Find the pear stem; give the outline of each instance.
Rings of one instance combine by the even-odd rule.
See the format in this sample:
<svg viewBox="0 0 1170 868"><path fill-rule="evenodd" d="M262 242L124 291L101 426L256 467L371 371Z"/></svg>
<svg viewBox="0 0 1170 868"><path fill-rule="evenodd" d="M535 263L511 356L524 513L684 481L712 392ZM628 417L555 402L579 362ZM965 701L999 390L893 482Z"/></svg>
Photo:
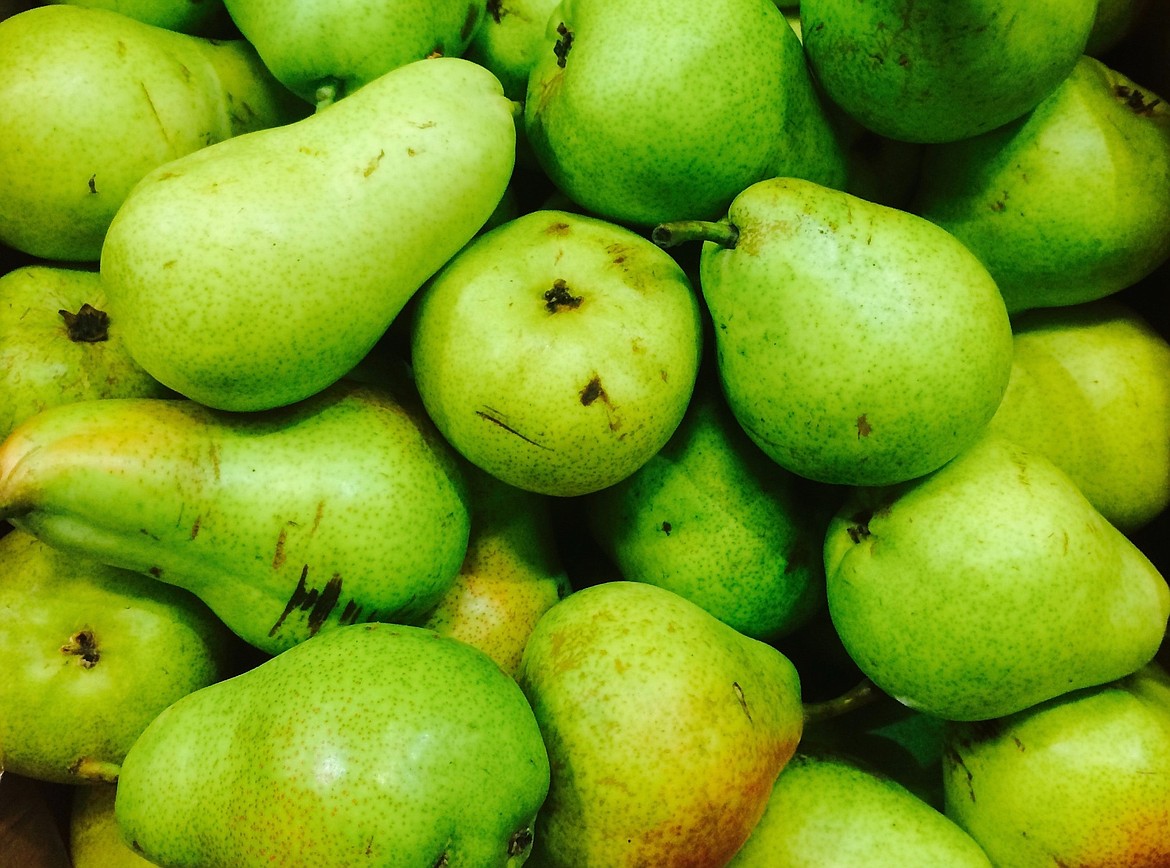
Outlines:
<svg viewBox="0 0 1170 868"><path fill-rule="evenodd" d="M722 247L730 249L735 247L739 236L738 228L733 224L726 222L720 222L693 220L679 220L659 224L652 229L651 238L659 247L668 248L690 241L710 241Z"/></svg>
<svg viewBox="0 0 1170 868"><path fill-rule="evenodd" d="M874 702L884 695L868 678L864 678L844 693L831 699L820 702L803 704L804 724L817 723L834 718L863 707Z"/></svg>
<svg viewBox="0 0 1170 868"><path fill-rule="evenodd" d="M314 110L318 112L330 106L340 98L340 90L337 79L333 79L322 83L316 89L314 95Z"/></svg>

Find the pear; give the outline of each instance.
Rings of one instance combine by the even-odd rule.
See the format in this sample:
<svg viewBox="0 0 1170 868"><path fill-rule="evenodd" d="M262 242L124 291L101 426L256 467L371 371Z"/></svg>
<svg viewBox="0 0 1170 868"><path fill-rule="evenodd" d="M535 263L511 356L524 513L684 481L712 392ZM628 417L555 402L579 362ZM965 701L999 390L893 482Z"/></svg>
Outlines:
<svg viewBox="0 0 1170 868"><path fill-rule="evenodd" d="M48 0L52 3L65 3L80 7L107 9L152 25L183 33L208 37L221 36L229 30L226 25L230 23L222 0Z"/></svg>
<svg viewBox="0 0 1170 868"><path fill-rule="evenodd" d="M665 444L681 420L691 396L702 344L700 304L684 271L671 256L640 235L607 221L561 211L537 210L503 224L465 247L429 282L417 301L411 333L411 356L418 389L428 413L448 441L474 465L514 487L546 495L574 496L602 489L630 475Z"/></svg>
<svg viewBox="0 0 1170 868"><path fill-rule="evenodd" d="M773 460L793 473L824 483L874 486L901 482L935 470L975 440L995 412L1011 375L1012 329L996 285L981 263L953 236L920 217L801 179L777 178L756 183L737 196L724 220L715 223L683 222L656 226L654 238L665 245L693 238L704 240L700 266L701 289L714 323L719 375L731 410L750 438Z"/></svg>
<svg viewBox="0 0 1170 868"><path fill-rule="evenodd" d="M122 837L115 816L116 783L76 788L69 808L68 819L68 849L73 868L149 868L153 864L134 851Z"/></svg>
<svg viewBox="0 0 1170 868"><path fill-rule="evenodd" d="M1144 554L1094 509L1067 475L1043 456L989 433L936 472L897 487L857 489L830 525L825 542L828 607L842 642L862 671L880 688L912 708L950 720L982 720L1010 714L1075 689L1107 682L1134 672L1154 657L1170 617L1170 587Z"/></svg>
<svg viewBox="0 0 1170 868"><path fill-rule="evenodd" d="M680 595L654 585L617 581L580 589L552 607L538 623L525 651L518 680L534 711L549 752L551 779L549 795L537 819L533 863L545 866L723 865L738 850L763 812L776 777L793 754L802 729L799 679L789 660L772 647L741 635Z"/></svg>
<svg viewBox="0 0 1170 868"><path fill-rule="evenodd" d="M727 865L736 868L828 868L864 865L874 868L900 868L907 865L990 868L992 864L977 843L954 822L892 780L848 760L830 755L807 754L802 751L789 762L776 780L766 811L746 843Z"/></svg>
<svg viewBox="0 0 1170 868"><path fill-rule="evenodd" d="M42 265L26 265L0 277L0 441L21 421L47 407L78 400L113 397L174 397L173 393L151 377L131 358L122 341L118 323L110 323L103 286L97 271Z"/></svg>
<svg viewBox="0 0 1170 868"><path fill-rule="evenodd" d="M223 413L187 400L107 399L74 403L46 410L22 424L0 448L0 516L61 549L149 575L194 592L242 639L268 653L276 653L322 631L359 621L422 618L452 583L466 551L470 525L464 483L454 455L410 396L344 382L290 408L254 414Z"/></svg>
<svg viewBox="0 0 1170 868"><path fill-rule="evenodd" d="M711 366L700 377L686 415L669 442L632 476L584 498L589 531L627 579L658 585L687 598L743 634L766 641L784 636L803 624L824 601L824 580L821 550L828 516L810 508L804 481L775 464L744 434L723 399Z"/></svg>
<svg viewBox="0 0 1170 868"><path fill-rule="evenodd" d="M291 3L281 0L223 0L232 20L246 39L255 46L266 65L283 84L309 102L319 105L343 98L387 72L431 56L457 57L463 54L485 15L485 0L384 0L375 4L361 0L307 0Z"/></svg>
<svg viewBox="0 0 1170 868"><path fill-rule="evenodd" d="M474 34L465 56L491 70L500 80L506 95L518 101L525 100L529 75L541 52L546 47L545 36L550 16L559 4L560 0L487 0L485 18Z"/></svg>
<svg viewBox="0 0 1170 868"><path fill-rule="evenodd" d="M140 575L52 549L29 534L16 529L0 539L0 656L7 674L0 684L0 769L41 780L72 784L112 779L131 744L158 713L180 697L231 675L236 639L199 600L187 592Z"/></svg>
<svg viewBox="0 0 1170 868"><path fill-rule="evenodd" d="M1066 77L1085 48L1096 14L1098 0L1034 0L1026 5L1000 0L967 0L957 3L946 0L879 0L853 4L838 0L803 0L800 7L804 45L811 67L831 100L869 129L894 139L918 142L957 141L1006 124L1032 109Z"/></svg>
<svg viewBox="0 0 1170 868"><path fill-rule="evenodd" d="M1003 436L1047 456L1073 479L1083 494L1111 524L1128 533L1146 525L1170 506L1170 342L1131 307L1112 298L1072 306L1027 311L1014 319L1015 350L1012 375L1005 396L989 427Z"/></svg>
<svg viewBox="0 0 1170 868"><path fill-rule="evenodd" d="M532 712L516 683L483 653L461 642L418 627L357 623L309 640L236 677L188 695L158 716L133 746L121 768L114 813L124 838L148 860L166 865L223 868L372 865L513 868L524 863L532 843L534 818L550 786L548 757Z"/></svg>
<svg viewBox="0 0 1170 868"><path fill-rule="evenodd" d="M1120 865L1148 868L1170 864L1170 676L1154 663L1119 681L1080 690L1003 718L976 723L956 723L948 727L945 782L948 814L977 840L998 867L1011 868L1058 865Z"/></svg>
<svg viewBox="0 0 1170 868"><path fill-rule="evenodd" d="M650 226L670 219L718 219L737 192L761 178L790 174L837 186L845 182L845 161L808 73L799 38L770 0L719 0L713 3L679 3L668 0L564 0L550 17L543 51L530 72L525 103L525 130L537 160L558 187L592 214L620 223Z"/></svg>
<svg viewBox="0 0 1170 868"><path fill-rule="evenodd" d="M108 10L46 4L0 21L0 60L7 72L0 83L0 241L40 258L76 262L97 262L108 226L132 187L151 170L176 158L237 135L291 122L305 113L296 99L271 76L250 44L241 39L215 41L178 33Z"/></svg>
<svg viewBox="0 0 1170 868"><path fill-rule="evenodd" d="M1033 111L1008 125L967 140L926 149L917 192L909 208L952 232L980 258L996 280L1011 314L1031 308L1069 305L1105 297L1133 285L1170 257L1170 111L1158 95L1087 55Z"/></svg>
<svg viewBox="0 0 1170 868"><path fill-rule="evenodd" d="M558 549L555 524L546 497L509 486L471 465L465 465L471 520L467 552L457 577L421 625L481 649L510 675L516 676L525 646L540 616L570 592L567 574Z"/></svg>
<svg viewBox="0 0 1170 868"><path fill-rule="evenodd" d="M102 252L101 269L113 316L119 318L130 354L154 377L185 396L220 409L261 411L307 398L341 377L363 358L412 294L482 227L503 196L514 164L515 134L511 102L502 95L499 82L484 68L460 58L434 58L399 67L347 98L301 121L224 141L166 164L143 179L115 216Z"/></svg>

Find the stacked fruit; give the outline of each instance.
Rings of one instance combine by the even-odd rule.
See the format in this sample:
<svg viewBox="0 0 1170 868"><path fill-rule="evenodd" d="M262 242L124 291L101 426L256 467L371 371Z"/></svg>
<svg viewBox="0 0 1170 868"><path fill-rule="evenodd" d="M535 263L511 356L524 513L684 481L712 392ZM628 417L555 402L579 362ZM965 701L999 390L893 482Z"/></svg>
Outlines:
<svg viewBox="0 0 1170 868"><path fill-rule="evenodd" d="M1170 114L1162 102L1170 14L1140 0L919 0L668 3L657 0L289 2L79 2L5 9L0 34L0 238L13 258L0 277L0 648L0 849L34 794L57 795L74 865L672 866L1170 864L1170 678L1163 664L1170 595L1155 548L1170 506L1170 342L1153 321L1170 257Z"/></svg>

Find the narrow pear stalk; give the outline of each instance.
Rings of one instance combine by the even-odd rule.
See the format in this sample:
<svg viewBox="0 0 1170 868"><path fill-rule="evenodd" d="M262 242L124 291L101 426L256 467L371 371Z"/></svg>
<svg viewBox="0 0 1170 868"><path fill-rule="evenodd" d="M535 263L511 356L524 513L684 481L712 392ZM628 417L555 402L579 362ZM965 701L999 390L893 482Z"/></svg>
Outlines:
<svg viewBox="0 0 1170 868"><path fill-rule="evenodd" d="M844 693L831 699L820 702L803 704L804 724L823 722L869 705L884 695L868 678L864 678Z"/></svg>
<svg viewBox="0 0 1170 868"><path fill-rule="evenodd" d="M727 222L719 222L695 220L679 220L659 224L652 229L651 238L659 247L668 248L690 241L710 241L729 249L734 248L738 240L739 230L735 225Z"/></svg>

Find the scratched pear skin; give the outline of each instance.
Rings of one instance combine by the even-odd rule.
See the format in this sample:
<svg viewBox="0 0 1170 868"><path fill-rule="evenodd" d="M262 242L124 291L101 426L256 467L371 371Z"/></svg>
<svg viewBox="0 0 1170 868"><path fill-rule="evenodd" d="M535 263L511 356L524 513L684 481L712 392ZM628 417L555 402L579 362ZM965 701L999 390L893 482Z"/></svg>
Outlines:
<svg viewBox="0 0 1170 868"><path fill-rule="evenodd" d="M361 621L409 622L421 618L455 579L468 544L469 520L465 482L455 456L408 394L342 382L312 398L284 409L245 414L219 412L185 399L101 399L46 410L23 423L0 447L0 517L62 550L150 575L196 593L238 636L266 652L276 654L324 630Z"/></svg>

